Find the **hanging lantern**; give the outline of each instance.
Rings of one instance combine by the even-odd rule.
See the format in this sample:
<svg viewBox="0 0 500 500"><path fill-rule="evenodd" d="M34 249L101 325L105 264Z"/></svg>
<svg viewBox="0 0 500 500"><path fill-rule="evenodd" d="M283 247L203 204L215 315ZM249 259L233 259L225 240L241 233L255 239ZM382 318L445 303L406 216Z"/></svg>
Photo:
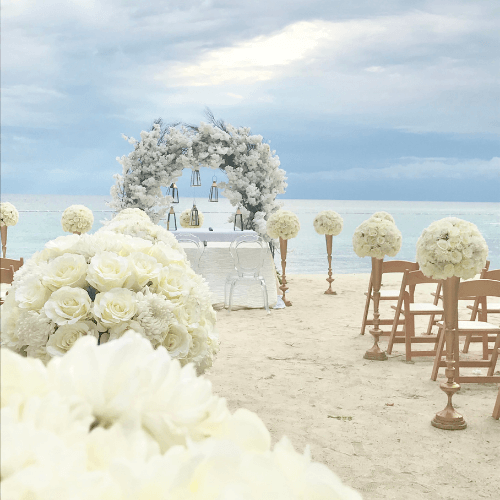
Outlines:
<svg viewBox="0 0 500 500"><path fill-rule="evenodd" d="M193 204L190 215L190 226L198 227L199 225L199 213L197 208L195 204Z"/></svg>
<svg viewBox="0 0 500 500"><path fill-rule="evenodd" d="M216 178L214 175L212 185L210 189L209 200L209 202L218 202L218 188L216 180Z"/></svg>
<svg viewBox="0 0 500 500"><path fill-rule="evenodd" d="M199 170L193 170L192 173L191 178L191 182L190 186L193 187L200 187L201 185L201 179Z"/></svg>
<svg viewBox="0 0 500 500"><path fill-rule="evenodd" d="M170 225L172 219L173 225L173 229L171 230L177 230L176 216L173 207L171 207L167 218L167 230L170 230Z"/></svg>
<svg viewBox="0 0 500 500"><path fill-rule="evenodd" d="M172 196L173 199L172 203L179 203L179 198L178 189L175 183L172 183L168 189L167 187L167 191L166 194Z"/></svg>
<svg viewBox="0 0 500 500"><path fill-rule="evenodd" d="M236 231L236 228L239 227L242 232L243 230L243 220L241 210L238 208L235 215L234 224L234 231Z"/></svg>

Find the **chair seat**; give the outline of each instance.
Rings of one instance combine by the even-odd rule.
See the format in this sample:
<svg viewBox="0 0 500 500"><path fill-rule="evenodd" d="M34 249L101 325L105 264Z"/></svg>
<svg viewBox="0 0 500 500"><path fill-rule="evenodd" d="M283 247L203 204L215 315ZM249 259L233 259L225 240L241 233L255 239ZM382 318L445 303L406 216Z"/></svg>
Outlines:
<svg viewBox="0 0 500 500"><path fill-rule="evenodd" d="M399 297L399 291L395 290L380 290L380 299L383 300L397 300ZM368 294L366 291L364 294L366 297Z"/></svg>
<svg viewBox="0 0 500 500"><path fill-rule="evenodd" d="M429 314L427 315L434 314L443 314L445 310L441 307L430 303L410 303L409 305L411 314L420 314L424 315ZM400 314L404 314L404 310L402 310ZM394 309L397 308L394 306L390 306Z"/></svg>
<svg viewBox="0 0 500 500"><path fill-rule="evenodd" d="M485 331L500 332L500 327L487 322L473 321L458 321L458 329L466 331ZM437 324L440 327L444 325L444 321L438 321Z"/></svg>

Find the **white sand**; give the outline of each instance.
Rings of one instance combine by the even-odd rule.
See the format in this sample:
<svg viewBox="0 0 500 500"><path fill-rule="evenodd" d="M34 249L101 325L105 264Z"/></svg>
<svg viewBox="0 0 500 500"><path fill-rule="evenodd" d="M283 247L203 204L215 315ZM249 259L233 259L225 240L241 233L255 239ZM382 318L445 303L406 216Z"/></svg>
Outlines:
<svg viewBox="0 0 500 500"><path fill-rule="evenodd" d="M454 398L455 407L464 415L469 427L462 431L443 431L430 426L432 417L446 405L446 397L438 385L445 378L443 368L436 382L430 380L433 359L429 357L416 358L410 363L404 362L404 344L396 344L392 355L384 362L363 360L363 354L373 343L371 334L359 335L369 274L337 275L332 287L339 293L335 296L323 295L328 285L323 275L290 275L288 296L293 306L266 314L264 310L219 311L218 318L221 348L214 366L207 375L213 383L214 391L227 399L231 410L244 407L256 412L270 429L274 442L286 434L300 452L309 442L314 460L325 463L347 483L360 491L365 499L438 499L469 500L479 498L500 499L500 422L491 417L497 391L496 384L465 384ZM416 299L430 301L433 285L423 285L423 293L417 290ZM398 282L399 275L383 280L386 288L398 288L390 285ZM422 334L428 321L426 317L417 327L417 334ZM475 344L471 355L480 355L480 344ZM469 317L462 304L461 318ZM387 347L387 338L383 336L381 348ZM384 302L382 312L386 311L389 304ZM490 318L498 324L498 315Z"/></svg>

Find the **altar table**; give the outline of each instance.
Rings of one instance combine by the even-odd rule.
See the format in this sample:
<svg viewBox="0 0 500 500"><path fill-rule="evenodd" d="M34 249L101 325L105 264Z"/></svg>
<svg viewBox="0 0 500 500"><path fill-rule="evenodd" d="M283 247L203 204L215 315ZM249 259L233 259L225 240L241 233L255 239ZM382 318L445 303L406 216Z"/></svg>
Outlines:
<svg viewBox="0 0 500 500"><path fill-rule="evenodd" d="M222 229L214 228L213 232L208 229L194 228L179 228L178 230L170 231L175 236L188 234L192 234L198 237L203 242L232 242L237 238L244 235L258 235L255 231L250 230L238 231L230 231L226 229Z"/></svg>

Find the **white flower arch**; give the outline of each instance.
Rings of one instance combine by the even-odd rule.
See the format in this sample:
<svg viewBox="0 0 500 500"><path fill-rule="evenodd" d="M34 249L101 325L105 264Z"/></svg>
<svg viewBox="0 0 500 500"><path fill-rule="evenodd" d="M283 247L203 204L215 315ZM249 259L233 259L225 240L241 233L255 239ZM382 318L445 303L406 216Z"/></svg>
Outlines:
<svg viewBox="0 0 500 500"><path fill-rule="evenodd" d="M271 214L280 208L280 204L275 200L277 195L285 192L287 186L286 182L285 171L279 168L280 162L278 157L260 135L251 135L249 128L242 127L238 128L214 120L214 123L201 123L199 127L170 127L164 134L159 123L155 124L150 132L142 131L140 141L124 136L134 147L134 151L117 159L123 167L123 173L114 175L116 183L111 190L113 200L110 205L116 211L135 207L144 210L156 224L166 212L172 201L172 197L163 195L161 187L168 187L180 177L184 168L198 169L204 167L223 170L229 181L217 183L225 197L229 199L232 205L241 209L245 229L253 229L266 238L266 221Z"/></svg>

